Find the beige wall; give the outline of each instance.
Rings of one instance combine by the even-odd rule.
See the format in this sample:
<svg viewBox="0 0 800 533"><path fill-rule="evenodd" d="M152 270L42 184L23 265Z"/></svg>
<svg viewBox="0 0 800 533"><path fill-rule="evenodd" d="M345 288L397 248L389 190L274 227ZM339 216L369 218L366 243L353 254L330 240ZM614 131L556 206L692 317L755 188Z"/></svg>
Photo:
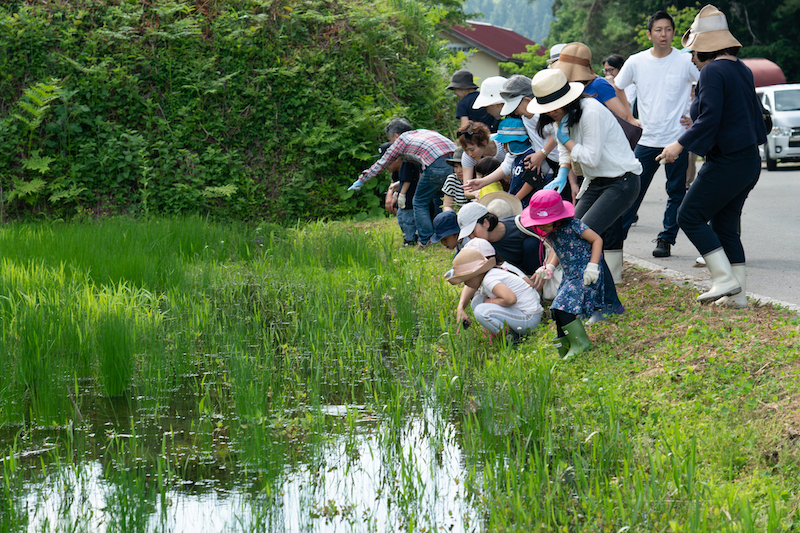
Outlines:
<svg viewBox="0 0 800 533"><path fill-rule="evenodd" d="M499 61L494 57L483 51L478 51L469 55L468 59L463 63L461 68L468 70L472 72L475 83L480 86L481 82L489 77L496 76L504 76L508 77L508 73L499 67ZM468 45L462 41L457 40L452 37L448 37L454 48L468 48Z"/></svg>

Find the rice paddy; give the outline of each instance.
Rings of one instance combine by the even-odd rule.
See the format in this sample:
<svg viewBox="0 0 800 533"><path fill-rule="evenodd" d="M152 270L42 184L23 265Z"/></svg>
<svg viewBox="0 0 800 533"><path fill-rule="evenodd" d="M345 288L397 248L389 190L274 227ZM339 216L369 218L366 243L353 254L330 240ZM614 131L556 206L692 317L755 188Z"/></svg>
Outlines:
<svg viewBox="0 0 800 533"><path fill-rule="evenodd" d="M664 312L645 333L634 301L620 323L601 325L591 333L597 348L583 359L568 364L559 360L547 325L517 348L487 341L477 327L456 336L453 311L458 290L441 280L451 257L443 248L421 252L401 248L397 229L389 224L316 223L292 228L219 224L200 219L138 221L108 219L78 223L11 224L0 228L0 359L0 444L3 461L0 530L26 532L475 531L784 531L792 528L797 504L794 455L783 450L777 463L764 462L758 441L775 437L774 426L751 417L766 392L742 382L747 370L716 374L708 386L720 392L710 404L697 389L678 354L702 351L706 339L684 336L681 348L663 343L641 348L640 339L658 337L674 315ZM755 338L740 314L695 310L693 325L722 319L741 352L779 356L784 369L798 360L797 318L775 310L775 343ZM627 298L666 302L677 318L691 296L685 288L647 285L630 287ZM649 360L679 368L679 386L666 371L643 377Z"/></svg>

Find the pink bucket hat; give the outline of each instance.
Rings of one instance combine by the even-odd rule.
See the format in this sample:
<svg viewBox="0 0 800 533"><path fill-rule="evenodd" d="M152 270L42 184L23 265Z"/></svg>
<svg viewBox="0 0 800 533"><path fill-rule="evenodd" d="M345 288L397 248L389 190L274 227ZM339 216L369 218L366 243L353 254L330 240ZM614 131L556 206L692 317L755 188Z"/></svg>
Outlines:
<svg viewBox="0 0 800 533"><path fill-rule="evenodd" d="M569 202L562 200L561 196L557 191L549 189L543 189L535 193L531 198L528 207L524 210L520 216L520 222L527 227L545 225L558 220L574 216L574 206Z"/></svg>

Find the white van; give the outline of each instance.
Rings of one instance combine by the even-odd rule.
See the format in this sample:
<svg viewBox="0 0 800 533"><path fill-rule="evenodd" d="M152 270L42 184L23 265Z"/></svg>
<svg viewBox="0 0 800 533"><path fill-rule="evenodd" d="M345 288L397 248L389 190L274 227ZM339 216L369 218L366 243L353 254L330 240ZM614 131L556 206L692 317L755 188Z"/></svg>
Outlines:
<svg viewBox="0 0 800 533"><path fill-rule="evenodd" d="M800 161L800 84L783 84L757 87L756 91L764 107L772 113L773 128L767 135L767 142L763 147L763 153L768 171L777 170L777 161Z"/></svg>

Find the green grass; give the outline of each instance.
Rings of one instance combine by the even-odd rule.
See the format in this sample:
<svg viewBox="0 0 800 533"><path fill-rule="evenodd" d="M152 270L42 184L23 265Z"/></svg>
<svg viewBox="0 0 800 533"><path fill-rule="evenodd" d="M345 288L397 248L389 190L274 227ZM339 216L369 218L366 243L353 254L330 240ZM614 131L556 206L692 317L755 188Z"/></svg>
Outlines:
<svg viewBox="0 0 800 533"><path fill-rule="evenodd" d="M548 322L518 348L489 344L476 326L456 336L453 311L459 292L440 277L450 267L450 254L442 248L420 252L401 248L398 231L391 221L364 224L318 223L292 228L221 225L199 219L143 221L115 219L75 224L10 225L0 228L0 364L0 440L4 453L0 525L22 530L29 519L21 494L41 491L43 501L60 498L48 486L85 487L90 462L102 458L108 523L121 531L147 531L149 517L165 513L180 486L212 486L248 493L232 531L278 528L288 519L319 526L338 524L343 530L428 530L455 524L463 530L502 531L791 531L798 502L800 323L796 314L767 307L733 310L695 304L693 290L629 268L619 289L627 310L619 319L590 328L595 349L565 363L550 344L555 328ZM377 487L375 501L359 501L359 487L337 501L318 501L327 471ZM67 499L60 504L61 530L82 529L96 509L78 508ZM286 517L280 492L306 469L309 473L294 517ZM457 486L463 515L456 523L440 514ZM459 472L450 472L443 453L460 449ZM370 473L365 454L378 461L380 473ZM429 452L434 463L419 462Z"/></svg>

